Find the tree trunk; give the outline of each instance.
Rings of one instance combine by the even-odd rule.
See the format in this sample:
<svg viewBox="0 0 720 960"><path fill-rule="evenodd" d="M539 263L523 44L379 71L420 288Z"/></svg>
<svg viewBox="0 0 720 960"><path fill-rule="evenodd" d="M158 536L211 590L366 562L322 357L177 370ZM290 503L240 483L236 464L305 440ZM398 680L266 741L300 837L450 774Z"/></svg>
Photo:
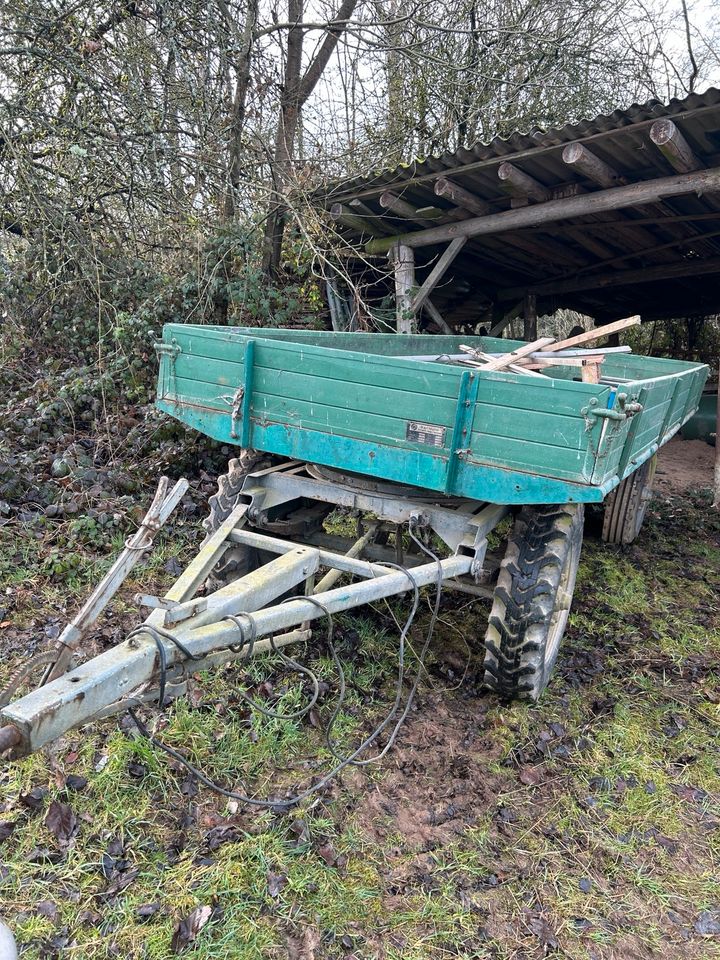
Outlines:
<svg viewBox="0 0 720 960"><path fill-rule="evenodd" d="M317 53L301 77L302 51L304 30L302 26L303 0L288 0L288 22L292 24L289 30L284 78L271 172L271 191L264 239L263 270L267 277L274 278L279 272L287 209L285 197L291 180L294 147L301 109L315 88L359 0L342 0L336 16L327 26L325 38Z"/></svg>
<svg viewBox="0 0 720 960"><path fill-rule="evenodd" d="M236 76L230 120L227 163L228 178L223 207L223 216L225 221L232 220L236 211L237 195L241 180L242 168L242 136L246 112L247 94L251 73L253 38L258 12L258 0L248 0L240 42L239 56L235 66ZM220 6L232 35L234 26L231 14L225 0L221 0Z"/></svg>
<svg viewBox="0 0 720 960"><path fill-rule="evenodd" d="M287 43L287 52L271 173L271 191L268 215L265 231L263 259L263 269L268 277L274 278L279 271L284 230L286 207L283 197L290 176L294 140L297 129L300 106L300 75L302 59L303 31L301 26L303 15L303 0L288 0L288 22L294 25L289 28Z"/></svg>

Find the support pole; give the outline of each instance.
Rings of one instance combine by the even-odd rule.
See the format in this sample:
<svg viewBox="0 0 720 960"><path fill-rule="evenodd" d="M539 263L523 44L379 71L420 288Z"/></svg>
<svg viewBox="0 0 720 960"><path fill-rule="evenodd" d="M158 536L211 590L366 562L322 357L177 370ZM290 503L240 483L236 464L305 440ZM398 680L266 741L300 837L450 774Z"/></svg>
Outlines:
<svg viewBox="0 0 720 960"><path fill-rule="evenodd" d="M386 231L378 222L358 216L352 209L339 203L336 203L331 206L330 211L332 217L337 221L355 230L361 234L366 234L379 238L383 236Z"/></svg>
<svg viewBox="0 0 720 960"><path fill-rule="evenodd" d="M533 177L506 160L497 168L497 175L505 189L514 196L525 200L529 198L537 201L548 201L552 196L551 191Z"/></svg>
<svg viewBox="0 0 720 960"><path fill-rule="evenodd" d="M385 191L379 198L380 206L406 219L414 221L426 226L428 221L442 219L444 215L444 211L436 207L417 208L405 200L389 191Z"/></svg>
<svg viewBox="0 0 720 960"><path fill-rule="evenodd" d="M389 258L394 265L395 281L396 313L397 334L410 334L414 332L415 322L415 315L413 307L413 293L415 285L415 264L414 251L409 247L403 244L394 244L389 253Z"/></svg>
<svg viewBox="0 0 720 960"><path fill-rule="evenodd" d="M467 238L462 237L452 240L438 260L433 269L415 295L411 305L413 312L417 312L423 305L467 241Z"/></svg>
<svg viewBox="0 0 720 960"><path fill-rule="evenodd" d="M436 195L450 200L458 206L478 216L488 215L491 211L490 205L462 187L447 178L442 177L436 181L434 191Z"/></svg>
<svg viewBox="0 0 720 960"><path fill-rule="evenodd" d="M523 308L524 328L523 339L529 342L537 340L537 299L535 294L527 294L524 299Z"/></svg>
<svg viewBox="0 0 720 960"><path fill-rule="evenodd" d="M505 313L491 328L488 335L491 337L500 337L506 328L515 318L519 316L522 311L524 303L524 299L519 301L516 305Z"/></svg>
<svg viewBox="0 0 720 960"><path fill-rule="evenodd" d="M562 155L563 162L570 167L576 169L590 180L606 188L622 185L623 181L612 167L598 157L582 144L578 142L569 143L563 150Z"/></svg>
<svg viewBox="0 0 720 960"><path fill-rule="evenodd" d="M449 335L454 335L455 332L449 325L442 316L439 311L430 298L426 298L424 305L424 309L442 332Z"/></svg>

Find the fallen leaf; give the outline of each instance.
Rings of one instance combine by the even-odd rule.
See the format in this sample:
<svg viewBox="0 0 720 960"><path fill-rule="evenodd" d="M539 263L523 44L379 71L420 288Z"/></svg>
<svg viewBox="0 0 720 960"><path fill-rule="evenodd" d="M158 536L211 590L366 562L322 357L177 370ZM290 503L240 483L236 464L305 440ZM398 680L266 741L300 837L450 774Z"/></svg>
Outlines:
<svg viewBox="0 0 720 960"><path fill-rule="evenodd" d="M269 871L267 877L268 893L273 898L277 898L287 883L287 878L285 874Z"/></svg>
<svg viewBox="0 0 720 960"><path fill-rule="evenodd" d="M210 906L198 906L188 916L179 922L173 934L171 945L173 952L180 953L185 947L196 939L199 933L211 918L212 910Z"/></svg>
<svg viewBox="0 0 720 960"><path fill-rule="evenodd" d="M53 800L49 807L44 823L47 828L53 833L57 840L62 841L68 841L73 835L77 828L77 818L71 808L68 804L64 804L57 800Z"/></svg>
<svg viewBox="0 0 720 960"><path fill-rule="evenodd" d="M320 856L328 866L334 866L337 861L337 856L333 848L330 844L324 844L318 848L318 853Z"/></svg>
<svg viewBox="0 0 720 960"><path fill-rule="evenodd" d="M520 769L519 778L522 783L526 785L536 785L542 780L542 767L537 767L525 766Z"/></svg>
<svg viewBox="0 0 720 960"><path fill-rule="evenodd" d="M150 918L160 910L160 903L148 903L138 906L135 913L139 920L144 920Z"/></svg>
<svg viewBox="0 0 720 960"><path fill-rule="evenodd" d="M554 932L547 922L543 917L538 916L530 919L529 926L531 931L540 941L543 946L555 951L558 947L558 942Z"/></svg>
<svg viewBox="0 0 720 960"><path fill-rule="evenodd" d="M80 775L74 774L67 775L65 782L65 788L74 791L81 791L86 787L88 782L86 778Z"/></svg>
<svg viewBox="0 0 720 960"><path fill-rule="evenodd" d="M210 851L215 850L224 844L237 841L240 837L240 830L232 824L222 824L215 827L208 832L205 838L205 844Z"/></svg>
<svg viewBox="0 0 720 960"><path fill-rule="evenodd" d="M310 833L306 821L302 819L295 819L290 825L291 832L296 835L298 844L307 843L310 838Z"/></svg>
<svg viewBox="0 0 720 960"><path fill-rule="evenodd" d="M20 793L19 800L22 805L33 811L38 811L43 807L45 799L48 793L47 789L40 787L35 787L27 793Z"/></svg>
<svg viewBox="0 0 720 960"><path fill-rule="evenodd" d="M720 910L702 911L694 925L695 932L701 935L720 935Z"/></svg>
<svg viewBox="0 0 720 960"><path fill-rule="evenodd" d="M97 899L103 902L110 902L116 895L124 890L134 882L139 874L139 868L134 868L121 872L117 872L114 876L114 878L106 890L98 895Z"/></svg>
<svg viewBox="0 0 720 960"><path fill-rule="evenodd" d="M0 821L0 843L8 839L12 833L16 826L16 822L12 821Z"/></svg>
<svg viewBox="0 0 720 960"><path fill-rule="evenodd" d="M54 922L57 918L59 914L59 908L54 902L47 900L43 900L36 903L35 909L38 914Z"/></svg>

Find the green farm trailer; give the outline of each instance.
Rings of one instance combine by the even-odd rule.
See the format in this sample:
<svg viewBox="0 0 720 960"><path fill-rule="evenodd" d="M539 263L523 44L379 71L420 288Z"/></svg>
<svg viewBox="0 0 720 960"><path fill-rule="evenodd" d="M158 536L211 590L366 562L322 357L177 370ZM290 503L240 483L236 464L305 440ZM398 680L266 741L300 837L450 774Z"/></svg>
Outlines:
<svg viewBox="0 0 720 960"><path fill-rule="evenodd" d="M484 636L485 680L502 698L538 698L550 678L569 613L582 541L584 504L605 505L603 536L611 544L629 543L637 536L646 507L657 449L676 433L696 409L708 372L705 365L608 352L597 384L574 379L578 368L560 365L544 376L463 366L451 361L464 346L489 354L508 352L522 344L489 338L320 332L169 324L159 345L158 408L197 430L238 450L210 503L203 546L165 597L138 597L151 610L145 622L116 647L87 662L72 666L83 638L184 491L181 481L170 494L163 485L143 525L50 654L44 655L42 686L1 706L0 750L29 753L79 724L144 703L161 703L182 693L189 673L309 639L314 621L387 597L433 587L463 591L492 603ZM324 521L337 509L354 514L357 536L341 537ZM488 551L488 536L508 516L505 555ZM366 744L344 762L355 762Z"/></svg>

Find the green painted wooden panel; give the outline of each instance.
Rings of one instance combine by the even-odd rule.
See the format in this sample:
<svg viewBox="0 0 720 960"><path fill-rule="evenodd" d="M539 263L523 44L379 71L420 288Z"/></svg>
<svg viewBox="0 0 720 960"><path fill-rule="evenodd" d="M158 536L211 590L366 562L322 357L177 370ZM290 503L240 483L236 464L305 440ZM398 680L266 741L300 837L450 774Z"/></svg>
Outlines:
<svg viewBox="0 0 720 960"><path fill-rule="evenodd" d="M511 467L515 469L535 472L541 475L579 481L589 479L584 473L586 458L586 451L549 445L543 441L519 440L508 437L495 436L479 433L473 433L469 462L474 463L485 463Z"/></svg>
<svg viewBox="0 0 720 960"><path fill-rule="evenodd" d="M232 444L230 407L237 387L245 381L245 351L253 340L252 387L245 404L250 416L241 428L245 443L270 451L443 491L448 483L455 493L498 502L559 502L563 500L599 500L617 481L618 464L643 453L687 413L703 384L707 368L675 361L617 355L606 359L604 373L638 378L617 388L631 397L644 388L645 409L630 431L628 424L586 415L592 399L599 410L617 404L616 392L606 385L590 385L559 377L534 380L506 372L476 371L471 379L478 398L459 421L458 395L464 370L405 359L398 354L459 353L459 343L475 342L492 352L504 351L518 342L475 338L278 331L168 324L163 334L166 343L174 339L182 351L174 361L164 355L159 376L160 407L209 435ZM437 447L406 440L408 420L446 427L444 445ZM671 421L666 417L679 373L688 378ZM462 460L452 454L453 425L459 423L454 432L460 447L469 450ZM628 432L634 433L630 449L623 451Z"/></svg>
<svg viewBox="0 0 720 960"><path fill-rule="evenodd" d="M421 355L459 352L460 343L477 346L488 352L503 352L521 345L523 341L485 337L437 335L409 335L362 333L339 333L324 331L307 331L272 328L249 328L208 325L184 325L168 324L165 329L174 336L179 331L192 330L192 335L223 342L241 343L249 338L270 340L386 356ZM631 380L653 378L686 371L692 364L672 359L619 354L608 354L602 367L609 375L626 377Z"/></svg>
<svg viewBox="0 0 720 960"><path fill-rule="evenodd" d="M272 344L256 340L255 363L257 367L282 372L289 370L308 376L324 377L340 381L411 390L429 396L456 397L462 372L459 367L444 367L438 364L426 364L408 360L376 356L363 355L355 360L349 352L312 347L298 350L296 346L282 342ZM233 365L241 362L242 353L236 353L237 346L219 341L196 338L185 341L181 335L175 335L184 352L176 359L177 369L182 371L184 363L196 364L198 374L203 368L203 363L193 360L193 351L198 351L194 356L206 358L207 371L217 369L210 364L211 360L221 361L220 371L225 366L226 372L220 375L229 382L235 378ZM203 374L205 378L215 381L215 377ZM242 373L238 373L237 382L242 379Z"/></svg>
<svg viewBox="0 0 720 960"><path fill-rule="evenodd" d="M654 382L649 386L645 408L640 416L640 422L631 447L631 459L639 455L645 448L660 440L660 433L666 417L669 404L672 399L675 387L675 378ZM680 403L685 407L687 400L687 392L692 383L691 378L687 377L681 388L682 392Z"/></svg>
<svg viewBox="0 0 720 960"><path fill-rule="evenodd" d="M434 416L433 422L452 423L456 406L457 384L452 395L445 397L435 394L430 396L424 391L412 390L396 377L392 385L374 385L310 375L299 370L276 370L263 365L259 356L253 366L253 394L265 394L292 399L310 401L357 410L366 410L371 413L386 413L390 411L399 417L422 419L421 414ZM184 381L197 383L203 394L230 395L244 381L244 365L216 359L199 362L197 357L178 356L176 363L177 378Z"/></svg>
<svg viewBox="0 0 720 960"><path fill-rule="evenodd" d="M476 402L472 430L472 438L470 446L475 447L475 436L485 434L522 440L539 441L553 447L560 447L583 451L587 449L589 440L585 427L585 419L581 416L556 415L545 411L531 409L523 410L513 407L507 407L496 404ZM576 402L576 410L579 415L579 410Z"/></svg>

